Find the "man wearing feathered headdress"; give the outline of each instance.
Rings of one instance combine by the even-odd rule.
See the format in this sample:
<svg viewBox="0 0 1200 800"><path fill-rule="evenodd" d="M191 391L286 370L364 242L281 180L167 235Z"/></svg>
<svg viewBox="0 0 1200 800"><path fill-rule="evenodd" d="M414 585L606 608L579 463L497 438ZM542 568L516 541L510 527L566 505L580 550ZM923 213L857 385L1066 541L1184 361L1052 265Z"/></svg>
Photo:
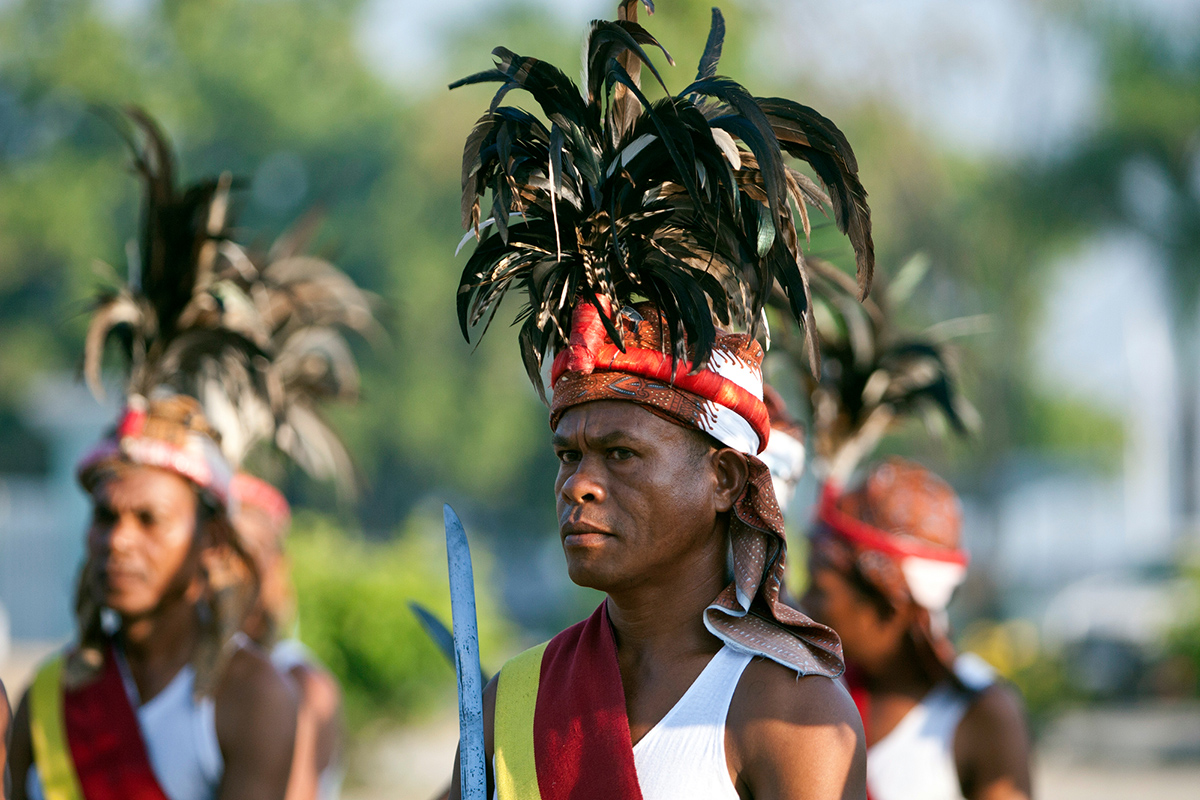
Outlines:
<svg viewBox="0 0 1200 800"><path fill-rule="evenodd" d="M271 435L297 446L296 426L312 431L315 418L309 404L280 389L288 375L265 318L241 283L253 263L227 236L228 178L177 190L170 148L155 123L134 108L128 112L147 144L134 150L146 190L139 256L131 265L129 286L101 297L88 336L85 371L94 387L98 384L100 359L110 332L120 330L131 371L125 408L116 426L79 465L78 476L94 507L76 601L78 640L41 668L17 715L13 752L15 798L185 800L284 798L293 757L298 708L291 688L266 655L240 631L259 590L259 572L231 523L233 470L254 442Z"/></svg>
<svg viewBox="0 0 1200 800"><path fill-rule="evenodd" d="M637 1L626 1L616 22L593 21L587 40L582 91L553 66L497 47L497 67L460 82L504 84L468 139L464 156L464 223L479 240L458 289L463 331L490 318L507 289L518 284L528 295L519 341L530 379L541 390L543 358L552 355L550 424L560 468L555 486L560 534L571 579L608 595L592 617L510 661L485 691L485 738L498 800L570 798L862 798L864 777L862 736L852 701L834 679L843 668L837 635L779 601L785 554L783 522L762 453L772 430L763 396L759 333L767 298L778 281L806 331L812 326L801 235L808 235L808 204L829 205L857 251L864 295L873 263L868 211L851 148L834 124L811 109L780 98L758 98L716 72L725 23L717 10L696 80L680 94L652 102L643 94L638 76L644 68L662 83L644 48L662 46L636 21ZM513 88L530 92L547 121L500 102ZM785 153L809 162L821 184L786 164ZM493 205L484 216L479 201L490 190Z"/></svg>
<svg viewBox="0 0 1200 800"><path fill-rule="evenodd" d="M822 369L808 378L817 472L824 481L809 542L809 583L801 608L837 631L844 647L848 683L862 717L867 741L867 789L870 800L1021 800L1030 796L1029 741L1018 696L977 657L957 654L950 638L947 608L953 592L965 577L968 560L963 544L960 501L947 483L917 463L895 458L873 465L859 487L844 486L889 429L916 413L965 434L974 423L975 411L958 393L950 349L932 332L916 336L895 330L892 305L902 299L895 287L916 285L912 271L924 265L914 258L874 300L858 303L848 278L829 265L816 264L816 291L829 312L819 332ZM806 351L794 341L783 348L806 377Z"/></svg>

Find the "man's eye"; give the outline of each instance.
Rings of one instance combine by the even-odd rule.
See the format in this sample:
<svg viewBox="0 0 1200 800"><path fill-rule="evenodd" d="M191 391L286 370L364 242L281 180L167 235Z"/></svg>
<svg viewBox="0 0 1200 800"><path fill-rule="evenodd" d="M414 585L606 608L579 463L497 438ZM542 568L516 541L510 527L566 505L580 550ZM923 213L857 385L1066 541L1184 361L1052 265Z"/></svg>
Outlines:
<svg viewBox="0 0 1200 800"><path fill-rule="evenodd" d="M559 450L557 455L561 463L575 463L579 461L580 455L578 451L570 450Z"/></svg>
<svg viewBox="0 0 1200 800"><path fill-rule="evenodd" d="M113 510L102 507L95 507L93 514L93 521L98 524L108 524L115 520L115 514L111 511Z"/></svg>
<svg viewBox="0 0 1200 800"><path fill-rule="evenodd" d="M609 456L616 460L626 460L633 457L633 452L626 448L613 448L609 450Z"/></svg>
<svg viewBox="0 0 1200 800"><path fill-rule="evenodd" d="M156 518L151 512L139 512L138 518L141 525L145 527L153 527L156 522Z"/></svg>

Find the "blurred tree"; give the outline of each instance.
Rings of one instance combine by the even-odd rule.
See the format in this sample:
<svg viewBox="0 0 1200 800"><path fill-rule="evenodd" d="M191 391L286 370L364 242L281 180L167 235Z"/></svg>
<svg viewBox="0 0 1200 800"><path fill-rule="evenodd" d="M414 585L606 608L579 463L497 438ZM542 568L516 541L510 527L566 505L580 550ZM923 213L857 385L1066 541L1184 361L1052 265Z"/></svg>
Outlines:
<svg viewBox="0 0 1200 800"><path fill-rule="evenodd" d="M1200 512L1200 429L1200 195L1200 48L1185 50L1171 46L1164 35L1131 18L1116 18L1090 5L1081 6L1079 18L1101 45L1106 92L1104 113L1097 127L1069 152L1022 172L1009 186L1018 224L1037 244L1042 257L1084 237L1114 230L1131 231L1154 244L1162 263L1174 336L1177 379L1177 509L1187 524L1194 525ZM1191 37L1175 37L1194 42L1200 37L1200 29Z"/></svg>
<svg viewBox="0 0 1200 800"><path fill-rule="evenodd" d="M11 419L38 371L73 369L82 346L83 307L100 281L91 268L97 259L124 270L124 242L135 230L137 188L118 135L90 106L137 102L162 120L174 138L185 173L195 176L229 170L245 180L239 199L239 221L267 241L312 205L327 214L316 247L387 300L391 343L367 361L363 405L337 415L369 485L361 512L370 530L390 531L422 495L441 485L519 517L531 487L549 485L546 468L537 466L539 407L523 381L514 348L487 344L473 357L457 332L453 311L458 231L457 176L461 136L474 120L473 98L443 95L414 109L364 66L354 40L360 2L215 0L140 4L132 16L113 20L99 4L82 0L31 1L7 5L0 13L0 197L0 406ZM329 506L331 493L292 476L291 493ZM4 425L5 445L26 443L23 432ZM29 445L27 463L42 459Z"/></svg>

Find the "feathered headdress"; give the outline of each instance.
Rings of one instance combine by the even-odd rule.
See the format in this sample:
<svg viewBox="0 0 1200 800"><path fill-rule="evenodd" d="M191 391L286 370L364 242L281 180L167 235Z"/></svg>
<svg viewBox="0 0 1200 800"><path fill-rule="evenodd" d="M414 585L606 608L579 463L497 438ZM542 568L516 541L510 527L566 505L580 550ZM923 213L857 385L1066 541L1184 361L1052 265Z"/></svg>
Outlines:
<svg viewBox="0 0 1200 800"><path fill-rule="evenodd" d="M271 441L316 479L339 479L345 488L352 485L352 470L345 449L316 411L319 400L351 398L357 394L358 372L341 329L373 331L372 299L330 263L301 254L312 227L311 220L281 237L267 254L254 254L233 241L229 234L229 175L177 189L171 148L158 125L138 108L125 111L145 144L128 137L145 190L141 235L136 253L130 259L128 284L100 295L87 334L83 371L93 392L101 396L100 371L107 341L117 337L129 365L128 396L148 398L165 390L197 398L210 425L217 431L224 456L235 469L257 442Z"/></svg>
<svg viewBox="0 0 1200 800"><path fill-rule="evenodd" d="M667 91L645 48L666 49L636 21L637 0L623 0L617 21L593 21L585 41L583 91L551 64L496 47L496 66L450 85L496 82L503 84L469 136L464 152L462 218L479 243L462 273L457 309L464 336L478 323L488 326L508 288L519 286L527 295L519 338L526 371L544 399L540 370L545 357L567 345L577 304L594 304L610 340L624 350L622 330L609 315L640 299L650 301L662 315L672 358L686 361L685 341L694 346L693 369L701 369L711 356L717 323L757 333L768 297L778 281L791 312L809 336L815 370L816 348L807 270L796 222L809 235L808 205L832 208L837 227L849 236L857 256L858 296L867 296L874 264L869 212L853 152L839 128L813 109L782 98L755 97L739 84L716 73L724 36L724 20L717 9L695 81L678 94L651 102L640 88L642 67ZM546 120L502 102L512 89L525 89L539 105ZM786 163L785 153L808 163L821 184ZM485 213L481 202L490 190L492 200Z"/></svg>
<svg viewBox="0 0 1200 800"><path fill-rule="evenodd" d="M858 302L854 281L837 267L818 259L809 259L817 303L817 329L820 345L820 372L813 374L804 368L807 352L803 342L783 328L775 338L803 376L810 399L817 471L825 481L843 487L857 466L873 452L883 435L901 420L920 415L932 432L939 421L962 436L978 425L978 414L958 389L954 354L947 340L955 333L970 328L975 319L945 321L917 334L901 330L896 325L895 310L909 295L928 266L920 255L910 260L872 301ZM785 298L775 297L775 305L785 307Z"/></svg>

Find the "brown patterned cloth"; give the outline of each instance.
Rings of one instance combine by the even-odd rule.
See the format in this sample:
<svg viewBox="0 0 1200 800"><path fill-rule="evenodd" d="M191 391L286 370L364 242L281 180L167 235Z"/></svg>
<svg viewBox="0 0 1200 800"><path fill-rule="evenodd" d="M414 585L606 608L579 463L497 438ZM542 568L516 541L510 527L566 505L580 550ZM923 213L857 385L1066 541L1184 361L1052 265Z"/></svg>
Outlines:
<svg viewBox="0 0 1200 800"><path fill-rule="evenodd" d="M556 378L549 422L553 429L567 408L596 400L618 400L638 403L673 423L705 432L748 456L750 477L730 516L729 529L732 553L732 580L705 611L705 624L711 632L733 648L768 658L805 675L839 676L844 670L840 640L835 633L779 600L787 555L783 516L777 503L768 467L755 456L766 444L766 433L758 434L757 448L732 443L747 440L736 420L730 421L731 409L754 420L745 426L757 432L770 425L762 398L761 364L763 353L757 342L744 334L718 334L713 360L689 385L705 395L683 389L677 376L674 383L636 372L640 364L656 364L667 351L657 310L643 303L631 315L627 309L616 322L624 327L626 351L621 369L609 369L603 359L588 365L590 371L563 369ZM691 364L678 365L683 374L691 373ZM600 353L605 349L592 342L590 351ZM727 384L738 383L736 392ZM757 406L746 398L753 395Z"/></svg>
<svg viewBox="0 0 1200 800"><path fill-rule="evenodd" d="M958 497L946 482L918 464L894 457L873 468L861 488L844 494L832 486L825 487L812 540L814 558L846 576L860 579L878 592L894 610L913 606L917 611L913 634L918 643L926 644L939 663L951 668L956 656L945 611L950 595L965 573L967 555L961 546L962 514Z"/></svg>

